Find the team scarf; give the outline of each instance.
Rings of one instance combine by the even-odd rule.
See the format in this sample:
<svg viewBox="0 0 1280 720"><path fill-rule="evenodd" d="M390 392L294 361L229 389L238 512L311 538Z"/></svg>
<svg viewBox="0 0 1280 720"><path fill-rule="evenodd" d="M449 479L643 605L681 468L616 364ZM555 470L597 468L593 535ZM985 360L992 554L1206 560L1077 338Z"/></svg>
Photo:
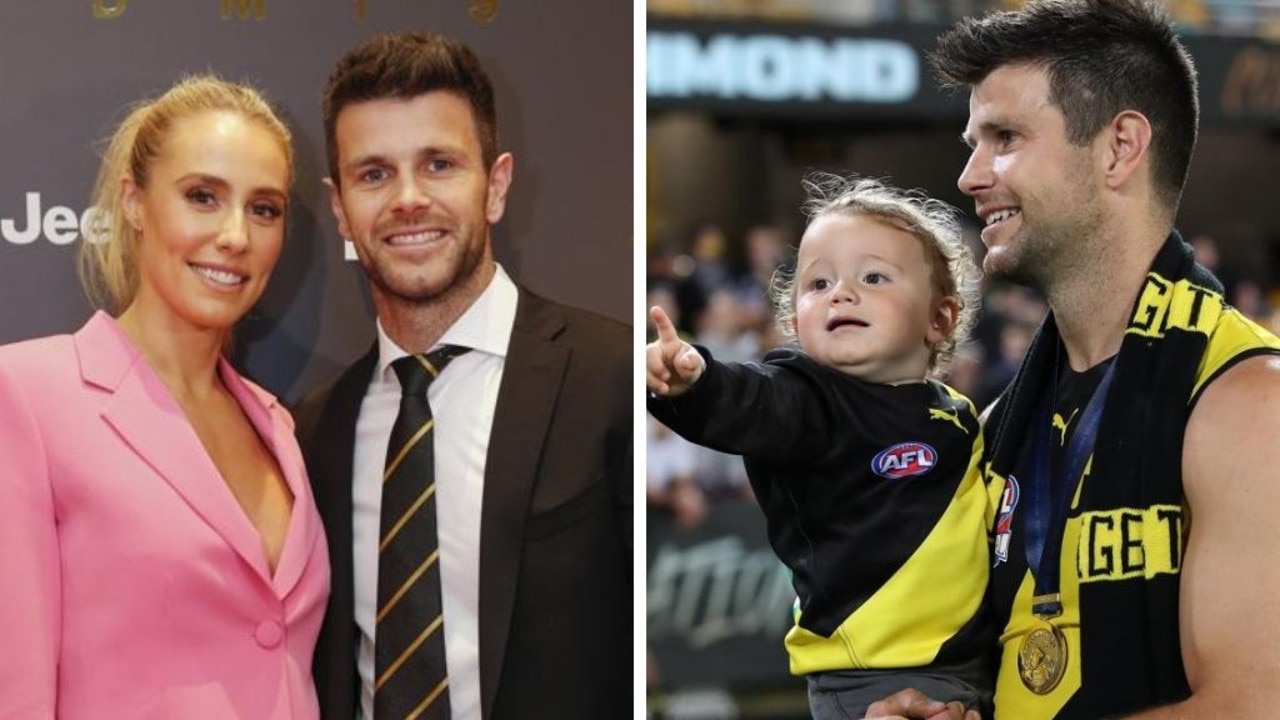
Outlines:
<svg viewBox="0 0 1280 720"><path fill-rule="evenodd" d="M1062 713L1091 718L1114 716L1183 700L1190 694L1181 655L1178 618L1180 569L1187 530L1181 464L1185 428L1193 403L1198 373L1210 337L1226 309L1221 283L1195 260L1191 249L1174 230L1159 251L1135 303L1114 368L1114 378L1101 415L1089 473L1072 514L1082 516L1079 551L1082 686ZM1023 442L1033 442L1039 397L1052 386L1061 341L1052 311L1037 333L1018 372L987 422L989 472L1005 478L1014 469Z"/></svg>

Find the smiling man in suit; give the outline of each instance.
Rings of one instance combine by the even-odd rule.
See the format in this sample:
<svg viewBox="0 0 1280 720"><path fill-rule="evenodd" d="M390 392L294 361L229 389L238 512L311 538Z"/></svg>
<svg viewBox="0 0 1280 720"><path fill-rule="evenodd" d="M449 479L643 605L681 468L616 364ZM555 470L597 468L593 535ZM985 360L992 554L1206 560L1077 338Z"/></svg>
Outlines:
<svg viewBox="0 0 1280 720"><path fill-rule="evenodd" d="M325 90L324 111L331 203L341 235L352 242L368 279L378 320L374 347L337 379L308 397L298 412L300 436L331 546L333 590L314 663L325 718L597 719L630 716L632 470L631 330L623 324L543 299L518 286L494 260L490 228L502 218L513 173L513 155L497 151L494 90L474 54L463 44L439 35L401 34L377 36L340 59ZM416 390L411 376L425 371L431 381Z"/></svg>

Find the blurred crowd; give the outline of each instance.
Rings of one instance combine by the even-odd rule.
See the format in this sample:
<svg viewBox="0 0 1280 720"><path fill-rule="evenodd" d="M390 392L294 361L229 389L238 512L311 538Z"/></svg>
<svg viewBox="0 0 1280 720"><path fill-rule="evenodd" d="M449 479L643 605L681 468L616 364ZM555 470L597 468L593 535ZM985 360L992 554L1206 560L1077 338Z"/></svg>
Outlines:
<svg viewBox="0 0 1280 720"><path fill-rule="evenodd" d="M798 236L779 226L759 226L748 229L740 238L732 238L718 225L704 223L684 242L650 248L648 259L647 306L662 306L687 341L707 347L718 360L753 362L784 342L776 328L769 293L774 271L793 262ZM995 399L1012 378L1048 308L1041 297L1022 286L988 282L984 287L979 321L970 340L961 346L943 380L972 399L979 411ZM680 526L695 527L719 499L751 496L741 459L694 445L647 417L647 494L650 508L671 513ZM1261 282L1223 267L1217 242L1208 234L1190 236L1198 261L1223 278L1231 304L1273 332L1280 332L1280 307L1274 307L1268 290ZM984 251L974 229L967 234L978 258Z"/></svg>

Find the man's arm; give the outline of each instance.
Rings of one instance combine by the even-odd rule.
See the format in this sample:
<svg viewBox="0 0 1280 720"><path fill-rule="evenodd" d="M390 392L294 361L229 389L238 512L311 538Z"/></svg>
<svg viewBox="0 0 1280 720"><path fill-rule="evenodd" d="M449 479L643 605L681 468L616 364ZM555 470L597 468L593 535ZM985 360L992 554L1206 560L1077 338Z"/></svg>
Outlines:
<svg viewBox="0 0 1280 720"><path fill-rule="evenodd" d="M1273 611L1280 594L1280 525L1275 518L1280 499L1280 357L1257 357L1245 360L1208 386L1194 409L1186 431L1183 458L1183 482L1192 518L1181 578L1180 617L1182 655L1192 693L1187 701L1129 716L1134 720L1212 717L1262 717L1272 715L1280 705L1280 614Z"/></svg>

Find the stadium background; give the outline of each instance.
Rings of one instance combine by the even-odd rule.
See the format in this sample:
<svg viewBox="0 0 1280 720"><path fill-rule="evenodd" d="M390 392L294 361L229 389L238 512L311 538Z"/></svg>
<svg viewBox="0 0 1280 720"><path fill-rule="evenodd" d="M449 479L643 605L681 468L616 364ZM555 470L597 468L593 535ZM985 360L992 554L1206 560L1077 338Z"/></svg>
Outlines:
<svg viewBox="0 0 1280 720"><path fill-rule="evenodd" d="M971 204L955 186L969 150L958 139L967 117L967 95L938 92L923 60L935 37L957 18L1020 4L1015 0L648 0L647 35L647 305L664 304L685 334L727 359L756 360L777 341L763 287L803 230L801 179L808 170L855 172L926 191L962 209L975 250L982 253ZM807 717L803 680L790 677L781 638L789 626L793 595L787 575L766 544L762 519L747 491L739 460L690 446L649 419L648 432L648 711L651 718L747 718L784 720ZM1176 224L1204 261L1221 273L1233 303L1272 329L1280 328L1280 215L1275 174L1280 165L1280 3L1275 0L1178 0L1168 5L1199 68L1202 129ZM987 286L980 329L958 357L949 380L984 405L1008 381L1045 309L1042 300L1016 287Z"/></svg>
<svg viewBox="0 0 1280 720"><path fill-rule="evenodd" d="M363 353L373 338L372 314L358 266L345 260L321 180L326 173L319 98L331 67L343 52L378 31L437 30L470 43L490 73L497 91L500 145L516 154L515 178L505 217L494 235L498 257L515 277L546 296L629 321L633 305L633 167L632 14L609 4L548 0L537 4L491 0L208 0L161 2L154 0L20 0L0 6L0 342L75 330L91 312L76 279L74 257L101 146L131 102L160 93L184 74L207 71L255 84L276 102L294 131L296 169L285 249L264 299L241 327L235 361L249 375L289 402Z"/></svg>

